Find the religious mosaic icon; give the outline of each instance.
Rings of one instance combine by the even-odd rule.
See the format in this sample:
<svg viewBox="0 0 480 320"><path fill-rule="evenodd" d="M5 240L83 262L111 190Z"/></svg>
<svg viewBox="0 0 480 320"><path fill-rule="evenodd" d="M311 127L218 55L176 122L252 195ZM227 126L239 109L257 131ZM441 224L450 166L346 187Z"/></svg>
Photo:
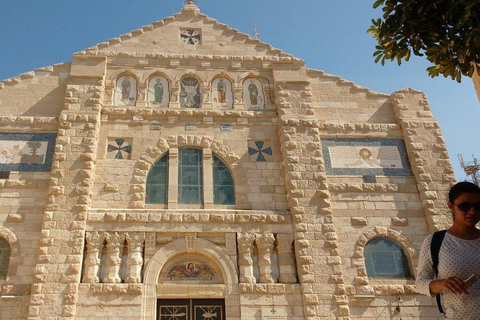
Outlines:
<svg viewBox="0 0 480 320"><path fill-rule="evenodd" d="M188 77L183 79L182 79L181 83L180 102L181 107L188 108L199 108L201 104L200 82L196 78L192 77Z"/></svg>
<svg viewBox="0 0 480 320"><path fill-rule="evenodd" d="M262 84L258 79L251 78L244 81L243 88L243 96L246 109L265 109L265 96Z"/></svg>
<svg viewBox="0 0 480 320"><path fill-rule="evenodd" d="M126 160L131 159L132 146L131 148L132 143L131 139L117 138L119 139L109 139L108 141L107 152L107 158L109 159Z"/></svg>
<svg viewBox="0 0 480 320"><path fill-rule="evenodd" d="M159 76L154 76L156 77L151 78L149 82L147 97L148 102L150 107L169 107L169 99L170 95L169 88L169 83L167 79L163 77Z"/></svg>
<svg viewBox="0 0 480 320"><path fill-rule="evenodd" d="M182 29L181 32L180 37L182 42L188 45L197 45L201 44L201 31L196 29Z"/></svg>
<svg viewBox="0 0 480 320"><path fill-rule="evenodd" d="M137 98L137 82L135 78L131 76L121 76L117 81L114 93L114 98L113 96L115 106L135 106Z"/></svg>
<svg viewBox="0 0 480 320"><path fill-rule="evenodd" d="M265 162L269 160L271 160L271 158L273 154L272 150L271 143L270 141L249 141L248 146L248 152L251 160L258 162Z"/></svg>
<svg viewBox="0 0 480 320"><path fill-rule="evenodd" d="M45 133L28 134L22 133L0 133L0 171L22 171L41 172L50 171L56 136L55 134Z"/></svg>
<svg viewBox="0 0 480 320"><path fill-rule="evenodd" d="M216 282L218 279L217 275L213 268L206 263L202 261L198 260L182 260L172 266L166 273L165 277L170 281L201 281Z"/></svg>
<svg viewBox="0 0 480 320"><path fill-rule="evenodd" d="M395 139L322 139L322 146L326 163L327 172L333 173L339 175L384 175L388 176L393 175L410 175L410 169L403 140Z"/></svg>
<svg viewBox="0 0 480 320"><path fill-rule="evenodd" d="M211 93L213 106L215 108L233 108L233 99L232 84L228 79L224 78L216 78L212 83L212 95Z"/></svg>

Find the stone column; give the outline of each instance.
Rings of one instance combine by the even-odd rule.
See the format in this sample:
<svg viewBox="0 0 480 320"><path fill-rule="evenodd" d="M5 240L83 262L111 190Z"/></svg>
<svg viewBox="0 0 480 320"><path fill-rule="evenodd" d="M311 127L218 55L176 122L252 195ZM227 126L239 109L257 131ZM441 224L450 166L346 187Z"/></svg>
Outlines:
<svg viewBox="0 0 480 320"><path fill-rule="evenodd" d="M121 283L120 272L121 264L122 260L122 256L125 240L125 234L113 233L106 233L106 249L105 272L105 276L103 280L104 283Z"/></svg>
<svg viewBox="0 0 480 320"><path fill-rule="evenodd" d="M296 283L297 281L295 263L295 257L293 251L293 235L289 234L277 234L276 241L278 257L278 261L280 276L279 283Z"/></svg>
<svg viewBox="0 0 480 320"><path fill-rule="evenodd" d="M43 217L38 260L34 273L28 312L28 318L32 320L52 318L58 319L75 317L78 297L78 286L80 282L85 240L85 225L92 198L95 167L98 150L97 150L101 121L101 110L103 103L106 67L106 57L77 54L72 59L70 72L67 83L63 108L59 116L56 144L53 158L48 200Z"/></svg>
<svg viewBox="0 0 480 320"><path fill-rule="evenodd" d="M237 236L239 256L239 265L240 279L240 283L257 283L253 273L253 259L252 255L253 245L255 238L254 234L244 234L238 233Z"/></svg>
<svg viewBox="0 0 480 320"><path fill-rule="evenodd" d="M84 263L83 278L82 283L99 283L99 273L101 262L101 254L104 243L104 236L99 234L98 232L86 232L86 255Z"/></svg>
<svg viewBox="0 0 480 320"><path fill-rule="evenodd" d="M204 148L203 151L203 192L204 198L203 200L205 209L210 209L214 207L213 181L213 159L212 150L208 148Z"/></svg>
<svg viewBox="0 0 480 320"><path fill-rule="evenodd" d="M321 139L318 120L312 107L312 92L304 63L299 61L291 64L272 63L275 85L275 96L279 119L279 132L287 195L288 207L292 215L295 244L295 255L299 281L301 287L304 317L309 320L318 319L328 319L347 320L351 316L344 284L342 262L338 246L332 211L322 150Z"/></svg>
<svg viewBox="0 0 480 320"><path fill-rule="evenodd" d="M126 238L128 253L126 261L126 272L125 283L141 283L142 281L141 273L143 265L143 247L145 240L145 233L127 233Z"/></svg>
<svg viewBox="0 0 480 320"><path fill-rule="evenodd" d="M255 241L258 251L258 262L260 277L260 283L275 283L276 279L273 278L272 273L272 251L275 238L273 234L266 233L262 234L255 234Z"/></svg>
<svg viewBox="0 0 480 320"><path fill-rule="evenodd" d="M433 117L425 94L413 89L403 89L392 94L391 101L397 120L401 125L406 147L421 200L430 232L445 229L451 224L451 215L445 206L448 201L448 192L450 188L456 181L454 173L440 128L438 123Z"/></svg>
<svg viewBox="0 0 480 320"><path fill-rule="evenodd" d="M169 166L168 170L169 174L168 185L168 209L176 209L178 206L178 172L179 168L178 167L179 163L178 156L178 148L171 148L169 151Z"/></svg>

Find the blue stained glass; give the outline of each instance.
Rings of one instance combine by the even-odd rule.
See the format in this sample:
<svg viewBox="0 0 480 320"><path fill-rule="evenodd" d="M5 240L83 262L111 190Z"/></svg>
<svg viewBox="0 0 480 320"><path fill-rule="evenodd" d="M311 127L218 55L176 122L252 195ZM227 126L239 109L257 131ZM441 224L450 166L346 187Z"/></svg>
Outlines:
<svg viewBox="0 0 480 320"><path fill-rule="evenodd" d="M114 146L110 145L108 145L107 150L107 152L112 152L118 150L118 148Z"/></svg>
<svg viewBox="0 0 480 320"><path fill-rule="evenodd" d="M266 160L262 153L259 153L258 157L257 155L257 162L266 162Z"/></svg>
<svg viewBox="0 0 480 320"><path fill-rule="evenodd" d="M198 149L191 149L186 148L182 149L179 149L179 177L178 181L179 185L179 204L202 204L203 192L203 173L202 154L202 150Z"/></svg>
<svg viewBox="0 0 480 320"><path fill-rule="evenodd" d="M167 204L168 176L168 154L164 156L153 165L149 173L147 178L146 189L146 204Z"/></svg>
<svg viewBox="0 0 480 320"><path fill-rule="evenodd" d="M9 244L5 239L0 237L0 278L5 278L7 275L10 257L11 253L11 249Z"/></svg>
<svg viewBox="0 0 480 320"><path fill-rule="evenodd" d="M114 159L123 159L123 157L120 151L117 151L117 152L114 157Z"/></svg>
<svg viewBox="0 0 480 320"><path fill-rule="evenodd" d="M385 238L375 238L368 242L364 251L365 260L368 276L372 278L411 278L410 266L406 255L400 246L392 240Z"/></svg>
<svg viewBox="0 0 480 320"><path fill-rule="evenodd" d="M235 200L234 181L230 171L223 161L214 155L213 158L213 177L214 191L214 204L223 205L235 205Z"/></svg>

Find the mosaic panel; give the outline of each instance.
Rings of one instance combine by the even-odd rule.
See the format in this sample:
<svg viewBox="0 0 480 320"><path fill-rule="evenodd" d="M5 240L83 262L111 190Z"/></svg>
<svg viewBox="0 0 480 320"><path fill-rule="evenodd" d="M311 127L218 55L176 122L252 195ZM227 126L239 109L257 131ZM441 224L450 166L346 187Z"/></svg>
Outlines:
<svg viewBox="0 0 480 320"><path fill-rule="evenodd" d="M193 260L189 259L180 261L175 264L167 271L165 276L167 280L172 281L202 281L217 282L219 278L213 268L203 261L197 260Z"/></svg>
<svg viewBox="0 0 480 320"><path fill-rule="evenodd" d="M265 96L262 84L258 79L247 79L243 85L243 96L246 109L263 109L265 106Z"/></svg>
<svg viewBox="0 0 480 320"><path fill-rule="evenodd" d="M192 77L188 77L183 79L182 79L181 83L180 102L181 107L186 108L199 108L201 104L200 83L196 78Z"/></svg>
<svg viewBox="0 0 480 320"><path fill-rule="evenodd" d="M135 78L131 76L121 76L117 81L113 97L115 106L135 106L137 98L137 82Z"/></svg>
<svg viewBox="0 0 480 320"><path fill-rule="evenodd" d="M6 172L10 171L31 172L45 172L50 171L55 144L56 134L50 133L37 133L33 134L17 133L0 133L0 171Z"/></svg>
<svg viewBox="0 0 480 320"><path fill-rule="evenodd" d="M214 108L233 108L233 99L232 84L228 79L224 78L216 78L212 83L212 102Z"/></svg>
<svg viewBox="0 0 480 320"><path fill-rule="evenodd" d="M106 158L108 159L127 160L131 159L132 147L132 138L108 138L107 149L107 153Z"/></svg>
<svg viewBox="0 0 480 320"><path fill-rule="evenodd" d="M169 82L165 77L157 76L150 79L148 88L147 99L150 107L169 107L169 99L170 95L169 88Z"/></svg>
<svg viewBox="0 0 480 320"><path fill-rule="evenodd" d="M368 175L377 176L410 176L412 174L405 146L404 141L399 139L322 139L322 146L327 174L332 175L359 175L364 176Z"/></svg>
<svg viewBox="0 0 480 320"><path fill-rule="evenodd" d="M258 141L252 140L254 141L248 141L248 152L250 159L250 161L263 162L271 161L273 153L272 148L272 143L269 141Z"/></svg>
<svg viewBox="0 0 480 320"><path fill-rule="evenodd" d="M181 29L180 32L180 38L182 42L188 45L200 45L201 43L201 31L197 29Z"/></svg>

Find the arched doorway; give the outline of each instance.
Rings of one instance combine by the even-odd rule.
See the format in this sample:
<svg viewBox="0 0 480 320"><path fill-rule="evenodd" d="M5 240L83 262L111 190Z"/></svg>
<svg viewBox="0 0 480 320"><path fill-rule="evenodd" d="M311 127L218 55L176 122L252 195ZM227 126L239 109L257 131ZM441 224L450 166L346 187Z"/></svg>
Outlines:
<svg viewBox="0 0 480 320"><path fill-rule="evenodd" d="M206 320L222 320L240 317L240 310L234 307L239 305L238 281L237 271L234 263L222 248L213 243L203 239L196 238L194 244L190 243L187 249L187 241L183 239L178 239L171 242L159 249L148 263L145 270L145 277L144 296L142 310L142 319L148 320L163 319L193 320L199 319Z"/></svg>

